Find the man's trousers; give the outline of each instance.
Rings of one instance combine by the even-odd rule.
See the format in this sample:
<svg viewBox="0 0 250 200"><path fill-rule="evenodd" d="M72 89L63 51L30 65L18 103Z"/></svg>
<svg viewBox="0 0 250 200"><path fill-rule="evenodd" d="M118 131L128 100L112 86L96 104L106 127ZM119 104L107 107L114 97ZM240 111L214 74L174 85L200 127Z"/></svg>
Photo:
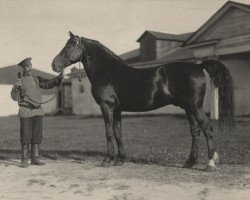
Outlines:
<svg viewBox="0 0 250 200"><path fill-rule="evenodd" d="M42 141L43 136L42 131L42 120L43 116L32 116L34 117L20 118L20 140L21 144L40 144Z"/></svg>

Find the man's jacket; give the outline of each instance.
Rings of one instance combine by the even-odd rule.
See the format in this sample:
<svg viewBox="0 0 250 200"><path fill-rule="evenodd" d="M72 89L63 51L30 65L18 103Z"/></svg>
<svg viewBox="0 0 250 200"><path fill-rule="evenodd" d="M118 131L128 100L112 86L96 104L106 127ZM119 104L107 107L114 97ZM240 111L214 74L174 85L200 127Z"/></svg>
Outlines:
<svg viewBox="0 0 250 200"><path fill-rule="evenodd" d="M52 79L45 79L39 76L35 76L31 75L27 76L23 76L21 82L21 88L17 88L14 84L11 91L11 97L14 101L18 101L18 105L20 106L19 111L19 117L23 118L30 117L37 115L43 116L45 114L44 113L41 107L42 102L42 98L40 88L45 89L50 89L60 84L62 80L62 74L60 74L60 75Z"/></svg>

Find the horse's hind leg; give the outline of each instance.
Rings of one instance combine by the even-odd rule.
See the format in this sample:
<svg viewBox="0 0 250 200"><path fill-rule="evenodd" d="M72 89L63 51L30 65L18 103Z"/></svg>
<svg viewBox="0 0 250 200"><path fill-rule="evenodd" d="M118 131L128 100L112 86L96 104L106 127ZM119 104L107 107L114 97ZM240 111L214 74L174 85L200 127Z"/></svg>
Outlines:
<svg viewBox="0 0 250 200"><path fill-rule="evenodd" d="M213 135L213 127L210 121L207 117L203 109L201 108L194 108L196 109L192 109L192 113L197 121L201 127L204 134L206 138L208 150L208 156L209 160L208 165L206 169L206 171L214 171L216 170L215 163L213 162L217 161L218 157L218 155L215 150L215 145Z"/></svg>
<svg viewBox="0 0 250 200"><path fill-rule="evenodd" d="M108 166L110 165L112 160L113 160L115 156L114 145L114 138L113 123L113 119L114 105L104 103L100 105L101 109L105 124L106 135L107 143L107 154L101 165L102 166Z"/></svg>
<svg viewBox="0 0 250 200"><path fill-rule="evenodd" d="M187 110L185 110L186 112L187 117L189 122L191 134L192 136L192 140L191 151L190 155L188 159L183 166L185 168L190 168L194 166L194 164L196 164L198 159L198 155L199 141L200 137L201 129L199 125L193 115Z"/></svg>
<svg viewBox="0 0 250 200"><path fill-rule="evenodd" d="M122 140L122 135L121 118L121 111L119 109L115 109L114 112L114 128L113 126L115 138L117 144L118 150L118 155L115 161L114 165L121 165L123 164L126 157L126 155Z"/></svg>

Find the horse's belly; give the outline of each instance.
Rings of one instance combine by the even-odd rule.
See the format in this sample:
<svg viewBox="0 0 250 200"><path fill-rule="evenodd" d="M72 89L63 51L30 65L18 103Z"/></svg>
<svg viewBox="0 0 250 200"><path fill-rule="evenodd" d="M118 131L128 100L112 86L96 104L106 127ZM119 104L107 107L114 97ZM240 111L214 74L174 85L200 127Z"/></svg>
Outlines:
<svg viewBox="0 0 250 200"><path fill-rule="evenodd" d="M169 95L156 95L152 97L147 97L141 98L139 95L130 98L128 96L125 101L125 99L124 98L121 102L120 100L120 106L122 110L122 111L137 112L141 112L154 110L165 106L171 104L172 100L172 97Z"/></svg>

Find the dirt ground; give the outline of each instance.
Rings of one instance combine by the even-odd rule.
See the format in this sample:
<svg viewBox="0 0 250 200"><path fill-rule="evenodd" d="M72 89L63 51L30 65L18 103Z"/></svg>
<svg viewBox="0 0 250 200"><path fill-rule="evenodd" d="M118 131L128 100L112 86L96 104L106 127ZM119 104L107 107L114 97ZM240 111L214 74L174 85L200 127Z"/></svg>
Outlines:
<svg viewBox="0 0 250 200"><path fill-rule="evenodd" d="M184 169L177 165L162 166L149 164L137 164L129 162L124 164L124 166L113 166L106 168L100 167L98 161L79 161L66 159L52 160L46 159L46 166L30 166L26 169L19 168L20 160L0 160L0 200L22 199L58 199L111 200L164 200L168 199L173 200L189 199L196 200L204 200L227 199L225 200L249 199L250 193L250 167L246 165L219 165L217 172L210 173L202 171L204 166L197 166L193 169Z"/></svg>

